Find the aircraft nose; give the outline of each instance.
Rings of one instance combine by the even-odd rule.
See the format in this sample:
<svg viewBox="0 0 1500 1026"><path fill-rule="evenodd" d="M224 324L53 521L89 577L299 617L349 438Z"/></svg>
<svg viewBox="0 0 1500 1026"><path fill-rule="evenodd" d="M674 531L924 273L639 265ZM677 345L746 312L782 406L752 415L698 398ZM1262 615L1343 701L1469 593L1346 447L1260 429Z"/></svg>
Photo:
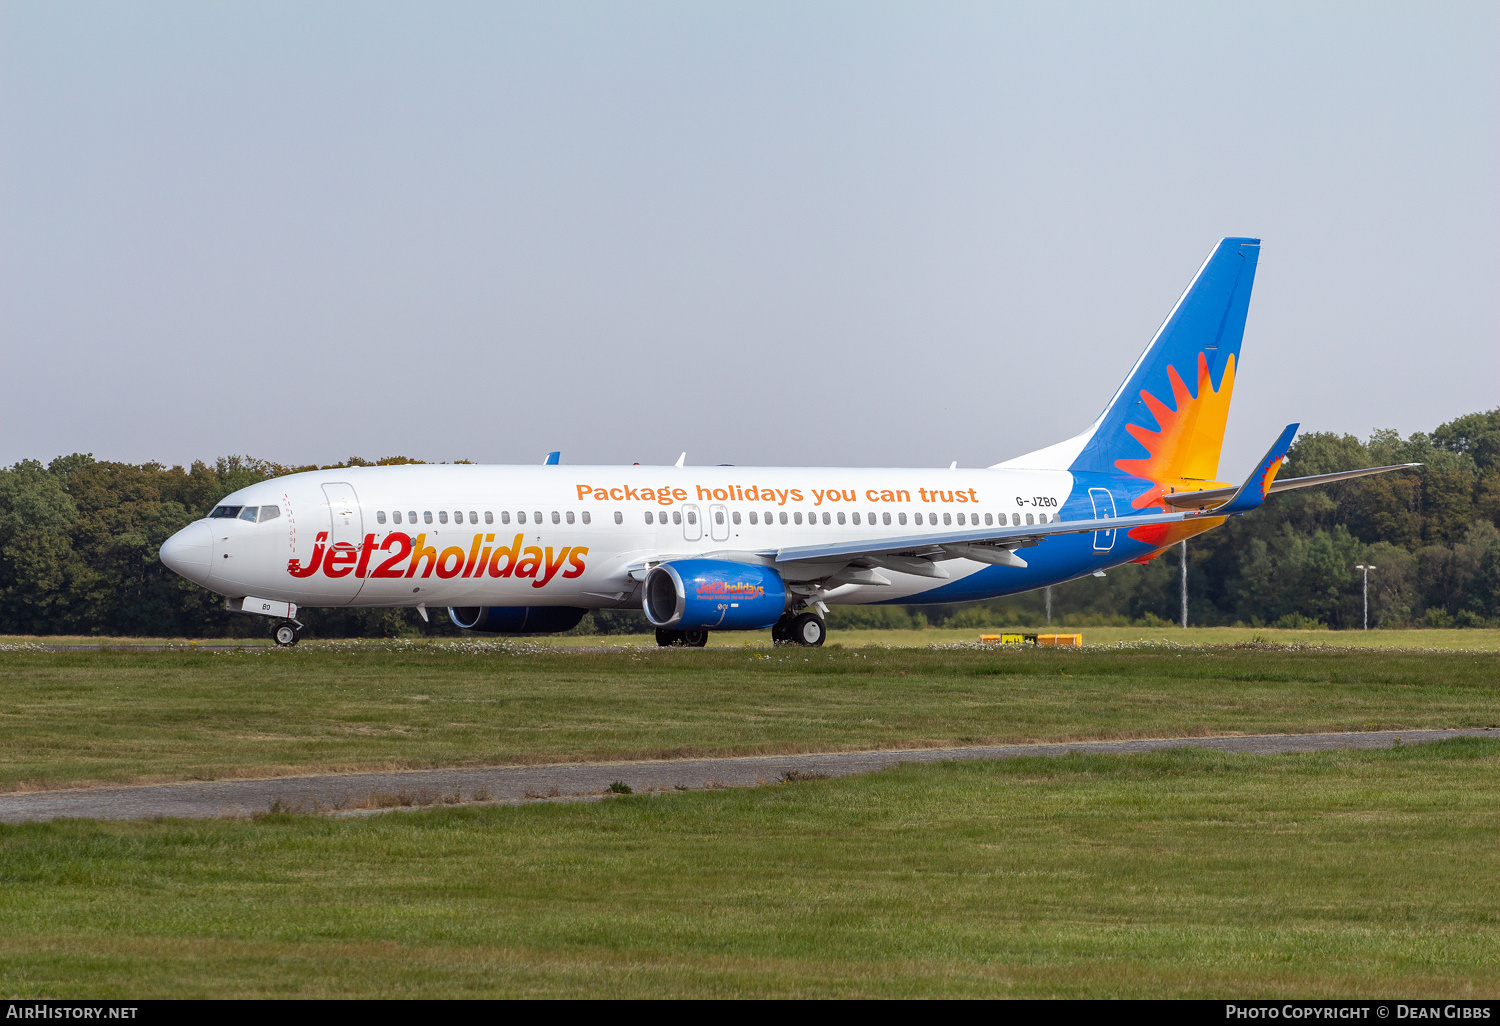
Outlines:
<svg viewBox="0 0 1500 1026"><path fill-rule="evenodd" d="M178 574L197 583L203 583L209 577L212 551L212 531L207 523L197 522L187 526L170 537L161 546L159 556L164 565Z"/></svg>

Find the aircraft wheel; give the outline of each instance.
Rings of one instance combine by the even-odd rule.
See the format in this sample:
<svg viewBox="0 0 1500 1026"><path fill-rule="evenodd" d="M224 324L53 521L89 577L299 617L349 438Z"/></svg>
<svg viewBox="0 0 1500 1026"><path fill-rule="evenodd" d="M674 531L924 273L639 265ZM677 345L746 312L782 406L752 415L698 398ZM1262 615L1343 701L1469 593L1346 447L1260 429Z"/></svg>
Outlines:
<svg viewBox="0 0 1500 1026"><path fill-rule="evenodd" d="M295 646L300 638L301 630L293 623L286 621L277 625L274 631L274 639L277 646L289 648Z"/></svg>
<svg viewBox="0 0 1500 1026"><path fill-rule="evenodd" d="M771 635L773 644L788 644L794 642L793 631L793 624L796 617L787 612L771 628Z"/></svg>
<svg viewBox="0 0 1500 1026"><path fill-rule="evenodd" d="M790 640L799 645L807 647L819 647L824 643L826 636L826 627L823 620L814 613L803 613L794 619L791 625Z"/></svg>
<svg viewBox="0 0 1500 1026"><path fill-rule="evenodd" d="M663 628L659 628L655 630L656 640L659 647L674 647L683 645L683 632Z"/></svg>
<svg viewBox="0 0 1500 1026"><path fill-rule="evenodd" d="M709 632L706 630L690 630L682 632L683 639L682 643L687 647L702 648L706 646Z"/></svg>

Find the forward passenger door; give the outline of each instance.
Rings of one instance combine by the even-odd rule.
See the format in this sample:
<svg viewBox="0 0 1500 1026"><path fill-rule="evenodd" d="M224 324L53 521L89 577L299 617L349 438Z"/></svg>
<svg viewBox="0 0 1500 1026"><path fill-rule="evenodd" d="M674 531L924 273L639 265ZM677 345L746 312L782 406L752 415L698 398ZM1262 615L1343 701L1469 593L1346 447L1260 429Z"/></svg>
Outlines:
<svg viewBox="0 0 1500 1026"><path fill-rule="evenodd" d="M356 576L357 558L350 560L346 554L330 564L335 552L347 553L351 550L357 553L364 537L362 514L355 491L350 483L334 482L323 485L329 517L329 535L324 557L324 570L319 576L329 578L327 587L345 603L352 602L358 595L365 580Z"/></svg>

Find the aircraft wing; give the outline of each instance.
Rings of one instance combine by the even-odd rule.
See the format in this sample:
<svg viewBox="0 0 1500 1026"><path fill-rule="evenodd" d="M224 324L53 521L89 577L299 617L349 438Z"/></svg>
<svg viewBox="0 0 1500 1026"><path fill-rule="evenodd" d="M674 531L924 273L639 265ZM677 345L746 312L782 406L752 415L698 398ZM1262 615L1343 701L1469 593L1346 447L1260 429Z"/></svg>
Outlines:
<svg viewBox="0 0 1500 1026"><path fill-rule="evenodd" d="M1137 527L1197 519L1205 514L1193 511L1067 521L1055 520L1050 523L1015 527L975 527L964 530L929 532L879 540L876 544L866 541L846 541L788 547L763 553L779 564L795 562L824 562L865 558L882 563L885 557L903 557L930 562L935 559L968 558L1005 565L1025 565L1008 550L1032 546L1048 537ZM892 563L889 568L905 570L904 566Z"/></svg>

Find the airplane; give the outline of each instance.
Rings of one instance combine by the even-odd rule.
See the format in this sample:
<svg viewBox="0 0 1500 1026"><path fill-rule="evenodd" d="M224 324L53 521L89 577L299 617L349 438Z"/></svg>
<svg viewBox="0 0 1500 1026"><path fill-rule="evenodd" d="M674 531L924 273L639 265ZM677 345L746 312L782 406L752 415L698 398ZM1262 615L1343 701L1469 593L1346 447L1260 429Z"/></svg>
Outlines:
<svg viewBox="0 0 1500 1026"><path fill-rule="evenodd" d="M662 646L702 647L711 631L771 631L773 642L821 646L830 605L955 603L1018 594L1153 558L1178 543L1258 508L1271 493L1419 466L1409 463L1279 481L1276 477L1299 425L1287 426L1241 485L1217 481L1219 459L1260 248L1259 239L1231 237L1218 242L1101 414L1084 432L1061 442L983 469L877 469L737 467L563 465L556 451L540 466L416 465L341 468L288 475L236 490L162 544L159 557L170 570L225 597L231 611L273 618L276 643L294 646L304 629L296 614L301 607L415 607L423 618L440 608L463 630L493 634L561 632L576 626L589 610L640 608Z"/></svg>

